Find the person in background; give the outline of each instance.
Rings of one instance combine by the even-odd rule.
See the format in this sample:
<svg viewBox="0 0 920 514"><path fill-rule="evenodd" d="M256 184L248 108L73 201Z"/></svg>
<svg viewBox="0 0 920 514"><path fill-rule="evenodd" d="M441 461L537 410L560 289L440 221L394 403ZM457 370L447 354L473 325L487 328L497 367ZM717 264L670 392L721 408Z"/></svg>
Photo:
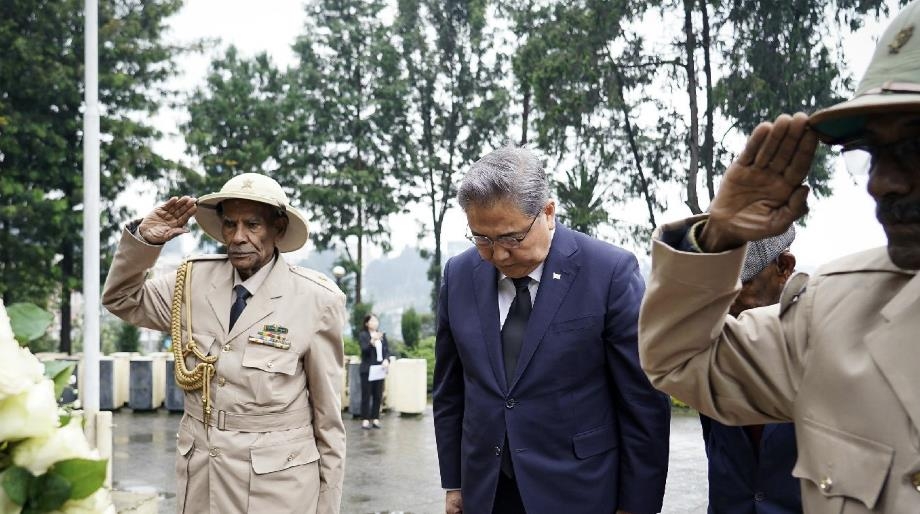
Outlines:
<svg viewBox="0 0 920 514"><path fill-rule="evenodd" d="M374 428L378 429L382 426L379 419L384 383L384 378L370 377L371 366L382 366L385 372L389 365L389 348L385 333L379 331L379 319L373 314L367 314L364 318L362 328L359 334L359 342L361 349L361 360L359 369L361 380L361 402L362 428L367 429Z"/></svg>
<svg viewBox="0 0 920 514"><path fill-rule="evenodd" d="M703 435L708 463L709 491L708 514L798 514L802 512L800 485L792 472L797 457L794 426L791 422L740 426L727 426L700 413ZM749 309L778 303L783 289L795 269L796 259L788 249L795 237L795 229L793 225L783 234L749 243L740 279L743 287L729 309L730 315L736 317ZM799 274L795 280L806 280L806 276Z"/></svg>
<svg viewBox="0 0 920 514"><path fill-rule="evenodd" d="M472 247L446 262L438 306L433 395L433 412L442 486L446 490L445 512L483 514L569 514L658 513L662 506L668 462L670 419L670 398L653 388L639 366L636 337L639 304L645 287L635 256L628 251L567 228L556 220L555 201L550 197L548 177L539 158L527 148L505 147L491 152L472 165L459 187L458 200L466 215Z"/></svg>
<svg viewBox="0 0 920 514"><path fill-rule="evenodd" d="M743 425L794 421L798 456L793 475L800 479L803 507L805 513L916 513L920 504L920 395L918 389L920 314L920 115L920 1L906 5L884 32L853 98L811 114L781 115L756 127L739 155L727 169L707 215L661 226L652 240L652 270L641 311L639 344L643 368L656 386L724 424ZM748 242L780 234L807 212L808 176L819 140L867 156L868 192L875 201L875 216L887 236L887 245L844 256L818 268L804 284L791 279L777 305L750 309L736 319L726 314L740 287L738 279ZM859 238L860 232L851 226L847 237Z"/></svg>

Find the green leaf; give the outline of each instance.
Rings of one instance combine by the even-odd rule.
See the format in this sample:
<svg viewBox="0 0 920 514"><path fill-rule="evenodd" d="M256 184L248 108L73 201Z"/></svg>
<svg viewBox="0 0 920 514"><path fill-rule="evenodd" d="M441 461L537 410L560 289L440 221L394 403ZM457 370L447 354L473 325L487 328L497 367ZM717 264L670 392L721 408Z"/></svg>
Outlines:
<svg viewBox="0 0 920 514"><path fill-rule="evenodd" d="M25 504L28 496L29 486L36 479L27 469L17 466L13 466L5 471L2 481L2 486L7 496L16 504L21 506Z"/></svg>
<svg viewBox="0 0 920 514"><path fill-rule="evenodd" d="M29 492L29 506L37 512L49 512L55 510L71 498L71 484L65 478L54 473L48 472L38 477L31 485Z"/></svg>
<svg viewBox="0 0 920 514"><path fill-rule="evenodd" d="M16 303L11 305L7 308L7 312L10 318L13 332L18 342L23 345L42 336L50 325L53 319L53 315L33 304L29 303Z"/></svg>
<svg viewBox="0 0 920 514"><path fill-rule="evenodd" d="M45 375L54 381L55 398L60 398L64 388L68 385L75 366L75 362L61 361L44 361L45 369Z"/></svg>
<svg viewBox="0 0 920 514"><path fill-rule="evenodd" d="M55 463L49 472L66 480L70 486L70 499L77 499L85 498L92 494L102 486L106 477L107 463L105 459L100 460L80 459L66 459Z"/></svg>

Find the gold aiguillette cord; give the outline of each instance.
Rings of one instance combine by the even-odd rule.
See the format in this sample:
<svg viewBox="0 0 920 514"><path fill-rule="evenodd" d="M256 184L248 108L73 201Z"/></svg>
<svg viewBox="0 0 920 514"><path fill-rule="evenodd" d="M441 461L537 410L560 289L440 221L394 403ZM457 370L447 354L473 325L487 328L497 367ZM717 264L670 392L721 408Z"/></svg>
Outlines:
<svg viewBox="0 0 920 514"><path fill-rule="evenodd" d="M176 273L176 282L172 302L170 335L172 339L172 351L174 355L175 379L177 385L186 391L195 391L200 389L202 393L203 413L203 421L206 426L211 416L210 383L215 373L215 364L218 355L210 356L203 354L192 337L191 286L191 275L192 263L188 260L181 264ZM186 313L187 343L183 350L181 324L181 310L183 302L185 296ZM199 361L191 371L186 365L185 358L190 352Z"/></svg>

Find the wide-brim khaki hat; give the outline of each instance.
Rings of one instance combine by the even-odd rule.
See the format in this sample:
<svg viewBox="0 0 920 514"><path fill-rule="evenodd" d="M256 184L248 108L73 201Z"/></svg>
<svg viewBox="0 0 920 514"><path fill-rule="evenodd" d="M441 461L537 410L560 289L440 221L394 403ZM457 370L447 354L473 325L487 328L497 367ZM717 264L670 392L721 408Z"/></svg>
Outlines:
<svg viewBox="0 0 920 514"><path fill-rule="evenodd" d="M217 207L223 200L234 199L248 200L266 204L281 209L287 216L289 221L285 234L275 242L279 252L288 252L297 250L305 244L309 235L307 219L300 211L290 205L286 194L278 182L267 176L256 173L245 173L236 176L227 181L219 192L198 197L198 207L195 217L202 230L211 237L221 243L226 244L222 235L222 222L217 212Z"/></svg>
<svg viewBox="0 0 920 514"><path fill-rule="evenodd" d="M864 132L866 123L872 116L890 113L920 113L920 2L915 1L908 5L894 18L879 41L874 54L853 98L817 112L810 117L809 124L823 142L832 144L845 143L860 138Z"/></svg>

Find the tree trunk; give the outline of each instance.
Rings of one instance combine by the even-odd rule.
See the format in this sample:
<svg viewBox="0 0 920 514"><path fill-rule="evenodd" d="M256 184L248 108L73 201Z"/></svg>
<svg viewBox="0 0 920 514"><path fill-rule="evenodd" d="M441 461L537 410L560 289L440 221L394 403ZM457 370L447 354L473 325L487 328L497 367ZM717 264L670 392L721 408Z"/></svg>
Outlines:
<svg viewBox="0 0 920 514"><path fill-rule="evenodd" d="M61 267L61 305L60 309L61 325L59 340L60 340L60 351L68 354L72 353L71 326L71 291L68 284L74 273L74 249L71 241L65 238L62 244L61 251L62 256Z"/></svg>
<svg viewBox="0 0 920 514"><path fill-rule="evenodd" d="M355 306L362 302L361 290L362 292L363 274L363 244L364 210L363 199L359 199L358 214L358 237L356 269L355 274L356 278L355 285Z"/></svg>
<svg viewBox="0 0 920 514"><path fill-rule="evenodd" d="M521 146L525 146L528 142L527 138L529 114L530 110L531 90L529 86L525 86L524 90L522 120L522 127Z"/></svg>
<svg viewBox="0 0 920 514"><path fill-rule="evenodd" d="M657 226L654 211L654 204L650 195L648 181L645 175L641 157L633 128L630 119L630 112L625 99L623 88L623 82L619 70L615 68L616 86L620 101L621 110L624 117L625 128L631 151L633 154L642 193L645 200L648 211L649 221L653 231Z"/></svg>
<svg viewBox="0 0 920 514"><path fill-rule="evenodd" d="M715 169L714 162L714 116L713 93L710 50L711 46L710 27L707 0L699 0L702 16L702 43L704 62L704 74L706 85L706 124L702 154L703 166L706 173L706 184L710 202L715 197L714 182Z"/></svg>
<svg viewBox="0 0 920 514"><path fill-rule="evenodd" d="M687 81L687 88L690 111L690 131L688 141L690 160L689 167L687 171L687 197L686 204L694 215L702 213L699 205L697 189L697 183L699 164L699 118L697 96L697 81L695 59L696 41L692 19L694 0L684 0L685 29L685 45Z"/></svg>

